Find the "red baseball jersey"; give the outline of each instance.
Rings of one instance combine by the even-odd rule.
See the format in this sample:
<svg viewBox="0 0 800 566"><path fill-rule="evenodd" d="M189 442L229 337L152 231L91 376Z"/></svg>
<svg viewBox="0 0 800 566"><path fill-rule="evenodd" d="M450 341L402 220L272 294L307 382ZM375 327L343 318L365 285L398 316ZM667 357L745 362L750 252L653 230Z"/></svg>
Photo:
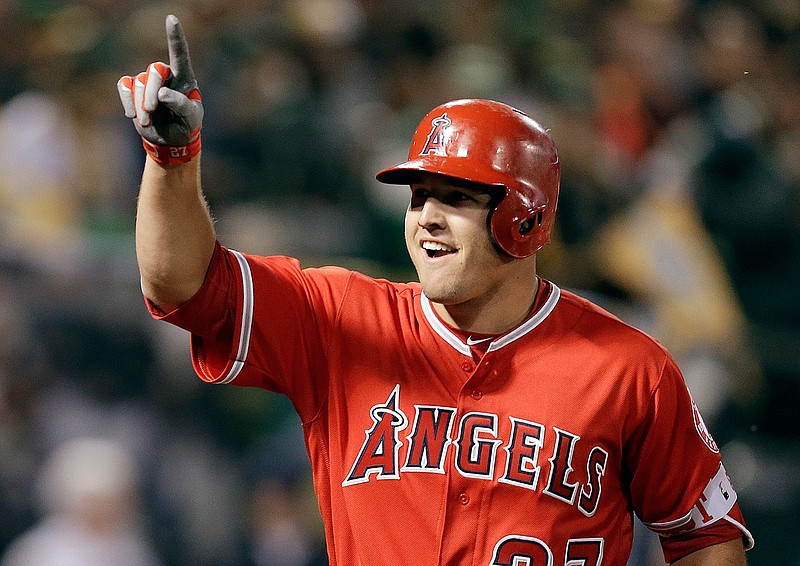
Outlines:
<svg viewBox="0 0 800 566"><path fill-rule="evenodd" d="M657 342L584 299L543 280L534 312L514 330L478 343L442 323L417 283L397 284L336 267L304 269L292 258L247 256L218 245L204 285L187 304L168 314L150 305L153 315L190 330L194 369L204 381L260 387L289 396L301 418L332 566L437 565L623 566L627 562L633 535L632 512L660 535L668 562L713 543L743 537L747 548L753 544L738 509L737 496L725 472L717 446L706 429L675 362Z"/></svg>

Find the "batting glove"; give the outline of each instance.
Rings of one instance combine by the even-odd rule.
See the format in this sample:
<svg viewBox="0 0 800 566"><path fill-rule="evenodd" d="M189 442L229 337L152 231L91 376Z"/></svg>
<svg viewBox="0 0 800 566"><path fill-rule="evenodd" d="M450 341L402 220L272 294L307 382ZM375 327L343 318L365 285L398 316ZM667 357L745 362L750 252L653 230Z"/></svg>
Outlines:
<svg viewBox="0 0 800 566"><path fill-rule="evenodd" d="M170 65L158 61L149 65L146 71L134 76L124 76L118 80L117 87L126 117L130 118L142 139L145 150L156 162L167 165L186 163L199 153L201 146L200 133L204 111L200 94L190 61L188 45L180 22L173 14L166 17L166 27Z"/></svg>

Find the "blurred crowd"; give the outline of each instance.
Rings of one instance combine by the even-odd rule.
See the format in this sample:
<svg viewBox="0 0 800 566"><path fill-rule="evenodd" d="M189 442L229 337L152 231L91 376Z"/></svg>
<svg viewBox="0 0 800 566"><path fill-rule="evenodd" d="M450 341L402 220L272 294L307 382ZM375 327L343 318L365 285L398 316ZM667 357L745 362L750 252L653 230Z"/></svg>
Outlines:
<svg viewBox="0 0 800 566"><path fill-rule="evenodd" d="M163 18L173 12L183 21L206 110L203 134L204 185L224 244L253 253L294 255L308 266L334 263L400 281L415 278L401 238L407 192L374 182L375 170L404 159L411 133L424 112L443 101L465 97L494 98L523 109L549 128L559 148L563 177L555 241L540 253L539 271L560 285L588 296L663 342L675 356L722 452L756 542L750 565L800 564L800 549L794 536L800 515L800 303L795 294L800 285L800 3L781 0L393 0L188 0L181 2L90 0L0 0L0 460L0 565L5 566L73 565L173 566L322 566L325 562L324 541L298 422L287 400L263 391L201 384L191 373L186 333L150 319L139 292L133 242L136 194L145 153L117 98L116 80L167 57ZM654 538L642 533L631 565L663 565Z"/></svg>

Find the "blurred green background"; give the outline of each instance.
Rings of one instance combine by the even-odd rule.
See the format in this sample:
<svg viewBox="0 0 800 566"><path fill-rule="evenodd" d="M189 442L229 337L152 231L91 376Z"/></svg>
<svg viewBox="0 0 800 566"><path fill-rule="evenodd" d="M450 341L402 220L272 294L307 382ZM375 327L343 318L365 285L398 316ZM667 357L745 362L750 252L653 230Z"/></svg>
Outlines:
<svg viewBox="0 0 800 566"><path fill-rule="evenodd" d="M748 555L751 566L800 565L800 417L800 75L800 3L781 0L700 1L684 0L450 0L431 3L406 0L202 0L179 2L88 0L0 0L0 395L0 554L3 566L61 564L56 557L74 552L81 564L311 566L325 564L324 545L298 424L287 400L265 392L200 384L190 369L187 334L149 319L139 292L133 242L136 194L145 153L119 103L115 81L167 57L163 18L174 12L184 25L205 104L203 167L205 188L224 244L251 253L295 255L307 266L335 263L401 281L415 278L401 236L407 192L374 182L375 171L404 158L411 132L428 109L450 99L475 96L498 99L527 111L550 130L560 150L563 179L555 241L539 254L541 274L598 302L663 342L675 356L722 452L757 547ZM630 565L663 565L654 535L641 532ZM61 519L66 512L80 515L85 530L77 532Z"/></svg>

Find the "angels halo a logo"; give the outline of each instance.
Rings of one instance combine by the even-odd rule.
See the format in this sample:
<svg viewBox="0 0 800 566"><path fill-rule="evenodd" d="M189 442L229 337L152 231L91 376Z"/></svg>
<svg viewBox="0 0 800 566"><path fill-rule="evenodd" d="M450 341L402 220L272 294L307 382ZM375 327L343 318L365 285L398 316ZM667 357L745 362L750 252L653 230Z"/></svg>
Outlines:
<svg viewBox="0 0 800 566"><path fill-rule="evenodd" d="M451 120L447 117L447 113L444 113L431 121L432 128L428 135L425 144L420 152L420 155L428 155L447 156L444 145L445 139L444 132L445 128L451 124Z"/></svg>
<svg viewBox="0 0 800 566"><path fill-rule="evenodd" d="M706 446L714 453L719 453L720 451L718 446L707 428L696 404L692 398L691 405L692 403L693 418L696 430Z"/></svg>

